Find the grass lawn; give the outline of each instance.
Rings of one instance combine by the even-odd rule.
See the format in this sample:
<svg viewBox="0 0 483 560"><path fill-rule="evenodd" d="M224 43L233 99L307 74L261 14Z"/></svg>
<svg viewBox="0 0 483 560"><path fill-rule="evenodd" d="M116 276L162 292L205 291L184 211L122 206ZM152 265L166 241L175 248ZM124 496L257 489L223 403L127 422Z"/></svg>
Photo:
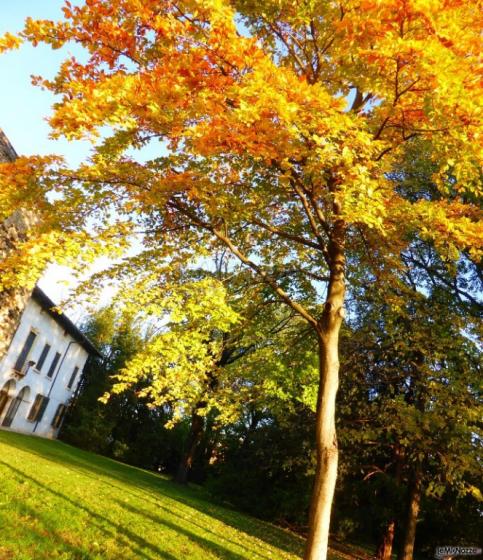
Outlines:
<svg viewBox="0 0 483 560"><path fill-rule="evenodd" d="M216 559L242 560L247 559L268 560L296 559L301 557L303 546L302 539L271 525L212 503L202 489L177 486L164 477L88 453L56 441L50 441L0 430L0 560L109 559L203 560Z"/></svg>

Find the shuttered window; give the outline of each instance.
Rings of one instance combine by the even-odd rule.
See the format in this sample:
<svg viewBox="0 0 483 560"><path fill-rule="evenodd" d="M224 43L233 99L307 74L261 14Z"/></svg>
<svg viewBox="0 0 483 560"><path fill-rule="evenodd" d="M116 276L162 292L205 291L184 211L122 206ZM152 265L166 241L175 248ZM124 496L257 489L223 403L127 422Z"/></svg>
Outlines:
<svg viewBox="0 0 483 560"><path fill-rule="evenodd" d="M39 358L36 365L37 370L41 371L49 352L51 348L50 344L45 344L45 345Z"/></svg>
<svg viewBox="0 0 483 560"><path fill-rule="evenodd" d="M60 353L57 352L55 355L53 360L51 364L47 373L47 377L52 377L54 373L61 356Z"/></svg>
<svg viewBox="0 0 483 560"><path fill-rule="evenodd" d="M73 385L78 373L79 369L80 368L76 366L73 371L68 383L67 387L70 389Z"/></svg>
<svg viewBox="0 0 483 560"><path fill-rule="evenodd" d="M2 414L9 400L9 397L8 390L2 389L4 390L0 391L0 415Z"/></svg>
<svg viewBox="0 0 483 560"><path fill-rule="evenodd" d="M67 410L67 406L61 403L58 407L51 424L55 429L59 428L61 425Z"/></svg>
<svg viewBox="0 0 483 560"><path fill-rule="evenodd" d="M22 372L22 370L36 338L36 333L31 330L18 357L15 363L14 368L17 372Z"/></svg>
<svg viewBox="0 0 483 560"><path fill-rule="evenodd" d="M41 394L37 394L37 395L26 419L31 422L37 422L41 420L50 399Z"/></svg>

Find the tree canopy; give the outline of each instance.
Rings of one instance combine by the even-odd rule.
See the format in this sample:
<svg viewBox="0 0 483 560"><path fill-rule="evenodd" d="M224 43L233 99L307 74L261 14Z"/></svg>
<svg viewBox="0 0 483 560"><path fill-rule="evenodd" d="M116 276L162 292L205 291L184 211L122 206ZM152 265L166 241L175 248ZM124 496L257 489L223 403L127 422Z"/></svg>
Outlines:
<svg viewBox="0 0 483 560"><path fill-rule="evenodd" d="M14 207L36 203L45 223L24 251L3 266L17 272L43 266L55 247L58 258L76 260L79 267L105 250L122 254L136 236L143 241L141 255L124 261L125 267L200 257L221 246L232 253L260 281L313 328L319 341L320 375L316 437L318 458L306 559L324 559L337 466L335 400L338 384L338 337L343 318L346 286L362 257L373 262L373 274L390 284L393 271L408 266L400 256L415 234L430 242L446 261L456 261L463 250L474 260L481 255L481 230L477 198L481 193L480 87L481 14L476 3L453 0L403 0L323 2L196 0L87 0L78 6L66 2L62 22L28 20L19 38L4 36L0 48L14 48L19 41L44 42L56 49L72 41L84 47L85 58L66 58L54 79L34 78L34 82L59 96L50 120L53 136L93 141L92 157L76 169L68 169L58 158L23 158L0 169L0 208L4 216ZM409 196L392 179L413 146L426 143L437 197ZM159 158L143 159L142 147L159 145Z"/></svg>

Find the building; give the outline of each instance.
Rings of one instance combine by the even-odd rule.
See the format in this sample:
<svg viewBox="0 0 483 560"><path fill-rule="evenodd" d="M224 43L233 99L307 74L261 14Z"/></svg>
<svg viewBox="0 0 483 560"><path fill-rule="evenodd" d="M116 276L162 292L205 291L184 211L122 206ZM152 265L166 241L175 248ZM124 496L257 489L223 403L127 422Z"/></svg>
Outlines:
<svg viewBox="0 0 483 560"><path fill-rule="evenodd" d="M66 408L78 385L84 365L89 355L99 353L92 344L65 315L55 310L55 305L37 286L33 291L27 286L13 286L0 289L0 427L55 438L63 421ZM27 240L38 223L35 212L24 209L16 211L6 219L0 222L0 277L2 261L15 252L23 241ZM0 163L12 163L18 155L0 128Z"/></svg>
<svg viewBox="0 0 483 560"><path fill-rule="evenodd" d="M3 288L0 292L0 358L3 356L9 345L31 292L31 288L19 286L15 287ZM28 239L30 232L35 228L37 221L34 212L15 211L11 216L0 222L0 278L2 273L1 263L17 250L18 246ZM0 128L0 164L14 162L17 157L16 152Z"/></svg>
<svg viewBox="0 0 483 560"><path fill-rule="evenodd" d="M78 386L84 366L90 354L99 356L97 349L67 317L56 309L55 305L40 288L36 287L28 300L6 353L0 360L0 427L50 438L56 438L68 405Z"/></svg>
<svg viewBox="0 0 483 560"><path fill-rule="evenodd" d="M63 420L66 408L79 383L82 371L89 354L98 354L96 349L64 314L55 311L55 305L37 286L33 291L27 286L13 286L0 289L0 427L17 431L37 434L46 437L56 437ZM2 262L17 250L23 241L27 240L38 223L35 212L24 209L16 211L6 219L0 222L0 277ZM18 155L0 128L0 163L12 163Z"/></svg>

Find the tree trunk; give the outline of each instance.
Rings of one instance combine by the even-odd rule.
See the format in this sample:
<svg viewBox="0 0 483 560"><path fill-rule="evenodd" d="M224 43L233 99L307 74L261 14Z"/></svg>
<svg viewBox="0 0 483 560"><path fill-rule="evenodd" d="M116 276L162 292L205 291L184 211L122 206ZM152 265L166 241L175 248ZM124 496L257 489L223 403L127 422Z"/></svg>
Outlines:
<svg viewBox="0 0 483 560"><path fill-rule="evenodd" d="M421 473L416 469L410 488L407 516L403 539L399 555L398 556L398 560L412 560L413 558L414 546L416 534L416 528L420 507L421 491Z"/></svg>
<svg viewBox="0 0 483 560"><path fill-rule="evenodd" d="M196 450L202 438L204 427L204 417L200 416L195 410L192 415L191 424L186 446L186 450L180 462L175 476L174 481L180 484L186 484L188 480L188 476L192 466Z"/></svg>
<svg viewBox="0 0 483 560"><path fill-rule="evenodd" d="M394 537L396 525L395 512L393 512L394 517L390 518L386 525L385 530L382 536L377 550L376 557L377 560L390 560L392 556ZM398 446L397 445L394 451L395 465L395 481L398 488L401 484L402 474L404 463L404 449Z"/></svg>
<svg viewBox="0 0 483 560"><path fill-rule="evenodd" d="M337 476L338 450L335 422L335 403L338 386L339 368L338 347L339 333L344 314L343 307L345 293L343 239L343 227L341 222L336 230L340 235L329 244L330 274L326 303L317 329L319 348L319 370L320 374L316 416L316 438L317 464L314 485L311 499L309 523L309 532L304 560L325 560L327 556L331 510Z"/></svg>
<svg viewBox="0 0 483 560"><path fill-rule="evenodd" d="M394 539L395 527L395 520L391 519L387 524L378 549L376 556L377 560L390 560L392 555L393 543Z"/></svg>
<svg viewBox="0 0 483 560"><path fill-rule="evenodd" d="M186 484L188 480L188 476L193 464L195 453L202 438L205 428L205 417L197 412L206 407L207 403L203 398L195 405L192 413L190 429L186 444L185 452L180 462L174 481L181 484ZM215 372L208 372L207 376L208 380L206 391L215 392L218 386L218 379ZM226 365L230 354L224 348L220 359L217 364L218 368Z"/></svg>

